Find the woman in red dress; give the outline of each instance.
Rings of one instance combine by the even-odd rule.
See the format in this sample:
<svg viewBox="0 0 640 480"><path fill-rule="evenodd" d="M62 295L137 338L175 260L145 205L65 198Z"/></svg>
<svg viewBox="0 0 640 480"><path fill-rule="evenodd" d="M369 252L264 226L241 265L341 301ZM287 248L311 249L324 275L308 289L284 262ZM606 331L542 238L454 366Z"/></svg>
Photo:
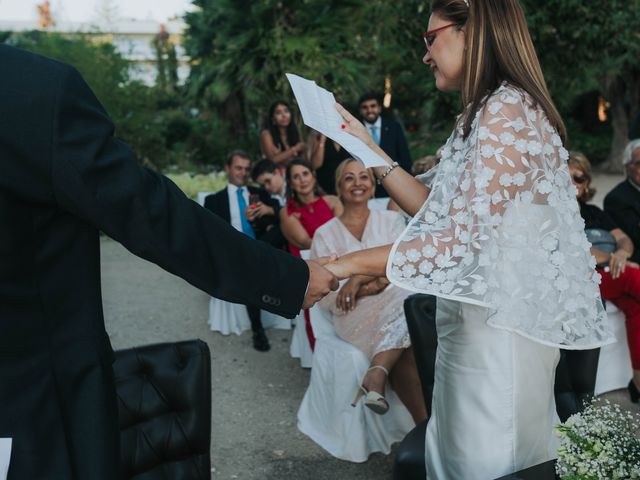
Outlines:
<svg viewBox="0 0 640 480"><path fill-rule="evenodd" d="M315 173L310 162L302 159L294 159L287 166L286 172L287 188L287 201L286 206L280 210L280 222L282 232L289 244L289 251L296 256L300 257L300 251L310 249L313 235L318 228L334 217L342 214L343 207L338 197L331 195L324 195L317 182ZM312 350L315 344L315 339L311 326L308 311L305 310L305 320L307 333Z"/></svg>

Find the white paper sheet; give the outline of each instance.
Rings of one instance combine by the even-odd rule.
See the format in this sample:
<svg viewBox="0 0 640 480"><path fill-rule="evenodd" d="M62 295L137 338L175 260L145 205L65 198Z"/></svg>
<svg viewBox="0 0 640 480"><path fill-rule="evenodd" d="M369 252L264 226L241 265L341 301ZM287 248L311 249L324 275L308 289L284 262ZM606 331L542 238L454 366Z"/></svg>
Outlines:
<svg viewBox="0 0 640 480"><path fill-rule="evenodd" d="M313 81L306 79L294 74L287 73L286 76L289 81L299 107L305 124L341 145L356 159L363 163L365 167L388 166L387 162L359 139L341 129L343 122L342 118L335 108L335 99L332 93L319 86Z"/></svg>
<svg viewBox="0 0 640 480"><path fill-rule="evenodd" d="M0 438L0 480L6 480L8 473L9 466L11 454L12 442L12 438Z"/></svg>

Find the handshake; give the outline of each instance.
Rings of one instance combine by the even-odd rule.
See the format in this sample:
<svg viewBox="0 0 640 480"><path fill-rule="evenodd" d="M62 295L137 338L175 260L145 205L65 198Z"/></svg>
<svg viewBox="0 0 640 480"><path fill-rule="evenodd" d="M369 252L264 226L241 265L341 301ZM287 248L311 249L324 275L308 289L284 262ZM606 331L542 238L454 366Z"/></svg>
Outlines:
<svg viewBox="0 0 640 480"><path fill-rule="evenodd" d="M363 275L373 277L385 277L387 259L391 250L392 244L349 253L339 258L335 256L321 258L307 261L310 273L307 291L302 308L308 308L332 291L338 290L339 285L338 281L356 275Z"/></svg>
<svg viewBox="0 0 640 480"><path fill-rule="evenodd" d="M340 280L349 276L345 265L335 256L330 256L306 261L309 271L309 279L307 291L303 303L302 308L309 308L332 291L338 290Z"/></svg>

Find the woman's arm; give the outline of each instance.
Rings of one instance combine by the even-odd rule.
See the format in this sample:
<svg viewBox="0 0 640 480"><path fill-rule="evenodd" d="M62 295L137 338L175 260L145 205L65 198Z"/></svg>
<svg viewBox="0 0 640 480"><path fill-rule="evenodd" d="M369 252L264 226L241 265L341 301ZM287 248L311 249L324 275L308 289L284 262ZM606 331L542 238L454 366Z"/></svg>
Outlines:
<svg viewBox="0 0 640 480"><path fill-rule="evenodd" d="M340 200L337 196L333 195L326 195L322 196L330 207L335 217L338 217L342 215L344 208Z"/></svg>
<svg viewBox="0 0 640 480"><path fill-rule="evenodd" d="M353 275L365 275L375 277L382 277L386 276L386 267L392 244L388 245L362 250L345 255L330 263L324 266L340 279L348 278Z"/></svg>
<svg viewBox="0 0 640 480"><path fill-rule="evenodd" d="M391 197L404 211L413 216L418 212L428 197L430 190L402 168L394 168L382 181L384 187ZM355 136L360 139L376 153L391 165L393 161L373 140L362 123L354 117L346 110L346 109L337 103L336 107L345 122L345 131ZM385 173L386 167L378 167L374 169L375 173L378 178Z"/></svg>
<svg viewBox="0 0 640 480"><path fill-rule="evenodd" d="M613 279L617 279L625 270L628 258L630 258L633 253L634 247L630 238L620 229L616 228L610 232L616 240L617 250L608 256L610 257L604 262L608 262L611 275ZM598 257L596 257L596 261L598 262Z"/></svg>
<svg viewBox="0 0 640 480"><path fill-rule="evenodd" d="M299 220L293 215L288 215L288 209L285 207L280 210L280 224L282 233L289 243L300 249L309 249L311 246L311 238L308 234Z"/></svg>
<svg viewBox="0 0 640 480"><path fill-rule="evenodd" d="M312 138L311 145L311 153L310 157L312 165L316 170L322 167L324 160L326 137L320 133L316 133Z"/></svg>
<svg viewBox="0 0 640 480"><path fill-rule="evenodd" d="M278 165L286 163L297 156L299 145L281 151L275 144L271 134L268 130L264 130L261 135L260 146L262 153L270 160Z"/></svg>

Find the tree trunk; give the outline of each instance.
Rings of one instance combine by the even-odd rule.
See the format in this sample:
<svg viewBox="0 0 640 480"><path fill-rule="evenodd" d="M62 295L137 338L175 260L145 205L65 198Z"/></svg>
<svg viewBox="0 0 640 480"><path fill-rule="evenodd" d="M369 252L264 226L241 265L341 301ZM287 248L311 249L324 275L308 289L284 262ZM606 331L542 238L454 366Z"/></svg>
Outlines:
<svg viewBox="0 0 640 480"><path fill-rule="evenodd" d="M609 156L601 168L604 171L612 173L623 173L622 156L625 147L628 141L629 115L625 107L625 84L622 78L618 76L607 76L603 82L602 91L605 98L610 104L610 110L613 132L613 136Z"/></svg>
<svg viewBox="0 0 640 480"><path fill-rule="evenodd" d="M234 92L229 95L222 105L222 113L223 117L227 122L229 130L229 134L234 137L244 137L247 133L247 125L242 102L242 96L241 92Z"/></svg>

